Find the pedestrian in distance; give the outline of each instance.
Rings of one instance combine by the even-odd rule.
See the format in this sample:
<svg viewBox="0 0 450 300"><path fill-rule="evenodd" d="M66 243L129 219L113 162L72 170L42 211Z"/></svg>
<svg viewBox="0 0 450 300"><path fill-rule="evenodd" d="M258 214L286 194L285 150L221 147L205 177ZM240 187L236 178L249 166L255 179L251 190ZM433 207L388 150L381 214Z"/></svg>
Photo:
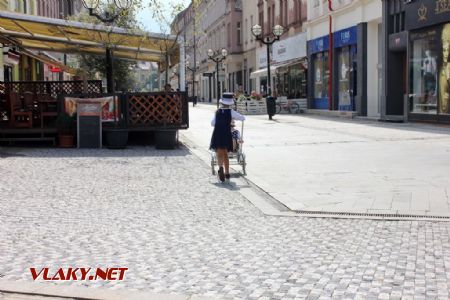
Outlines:
<svg viewBox="0 0 450 300"><path fill-rule="evenodd" d="M223 182L230 179L228 151L229 152L233 151L233 141L231 127L232 120L244 121L245 117L232 109L231 106L234 105L233 93L224 93L220 101L221 107L216 112L211 124L214 128L211 140L210 149L215 151L219 168L218 172L219 180Z"/></svg>

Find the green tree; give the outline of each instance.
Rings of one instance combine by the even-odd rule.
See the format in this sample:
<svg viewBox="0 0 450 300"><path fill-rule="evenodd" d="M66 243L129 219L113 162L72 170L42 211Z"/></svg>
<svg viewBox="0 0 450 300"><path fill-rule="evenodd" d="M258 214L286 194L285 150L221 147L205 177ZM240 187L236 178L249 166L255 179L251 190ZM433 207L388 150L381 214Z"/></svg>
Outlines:
<svg viewBox="0 0 450 300"><path fill-rule="evenodd" d="M134 86L134 77L130 73L130 69L134 68L135 62L117 58L113 58L113 77L115 84L115 89L118 90L124 91ZM102 78L106 78L107 66L105 56L85 54L80 54L78 58L81 70L85 71L89 79L95 79L96 74L100 74ZM111 29L117 27L131 30L141 30L140 26L136 18L136 14L142 7L142 0L133 0L133 4L130 9L123 11L115 21L111 24L104 24L110 26ZM72 18L73 20L90 23L98 24L102 24L102 22L96 18L86 13L82 13ZM112 15L118 13L117 8L113 5L108 5L102 2L100 8L108 14ZM114 51L115 41L103 40L105 49L109 47Z"/></svg>
<svg viewBox="0 0 450 300"><path fill-rule="evenodd" d="M151 9L153 18L158 22L159 30L163 37L163 42L160 46L160 49L164 56L163 66L162 66L165 71L165 82L168 83L169 70L171 66L170 58L179 55L179 38L184 28L177 22L177 18L179 15L185 8L183 4L176 3L159 0L150 0L149 7ZM175 40L171 38L175 36Z"/></svg>

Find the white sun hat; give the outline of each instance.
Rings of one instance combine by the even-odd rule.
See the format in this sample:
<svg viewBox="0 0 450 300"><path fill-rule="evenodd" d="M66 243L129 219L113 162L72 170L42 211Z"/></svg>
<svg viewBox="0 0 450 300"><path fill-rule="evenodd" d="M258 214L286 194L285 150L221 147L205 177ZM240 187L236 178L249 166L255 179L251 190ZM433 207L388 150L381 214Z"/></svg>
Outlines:
<svg viewBox="0 0 450 300"><path fill-rule="evenodd" d="M219 102L224 105L234 105L234 94L232 93L223 93L222 97Z"/></svg>

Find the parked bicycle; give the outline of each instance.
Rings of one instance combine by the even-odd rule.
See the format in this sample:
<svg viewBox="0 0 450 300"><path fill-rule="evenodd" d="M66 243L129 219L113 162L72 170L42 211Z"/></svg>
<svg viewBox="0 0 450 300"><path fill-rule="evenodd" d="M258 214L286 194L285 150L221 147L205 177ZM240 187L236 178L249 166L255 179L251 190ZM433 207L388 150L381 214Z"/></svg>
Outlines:
<svg viewBox="0 0 450 300"><path fill-rule="evenodd" d="M300 111L300 109L299 104L292 100L289 100L285 103L280 102L282 101L277 102L276 107L276 114L278 114L283 111L293 114L299 113Z"/></svg>

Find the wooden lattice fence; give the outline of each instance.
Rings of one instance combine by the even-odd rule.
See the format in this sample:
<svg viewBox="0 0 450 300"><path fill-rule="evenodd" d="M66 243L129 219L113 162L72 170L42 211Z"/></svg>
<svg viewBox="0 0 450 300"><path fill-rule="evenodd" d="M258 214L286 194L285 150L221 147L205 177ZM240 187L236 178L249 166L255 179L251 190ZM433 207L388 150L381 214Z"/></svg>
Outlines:
<svg viewBox="0 0 450 300"><path fill-rule="evenodd" d="M188 128L188 103L185 93L177 93L173 92L167 93L161 92L159 93L134 93L126 94L125 97L127 121L127 128L133 128Z"/></svg>

